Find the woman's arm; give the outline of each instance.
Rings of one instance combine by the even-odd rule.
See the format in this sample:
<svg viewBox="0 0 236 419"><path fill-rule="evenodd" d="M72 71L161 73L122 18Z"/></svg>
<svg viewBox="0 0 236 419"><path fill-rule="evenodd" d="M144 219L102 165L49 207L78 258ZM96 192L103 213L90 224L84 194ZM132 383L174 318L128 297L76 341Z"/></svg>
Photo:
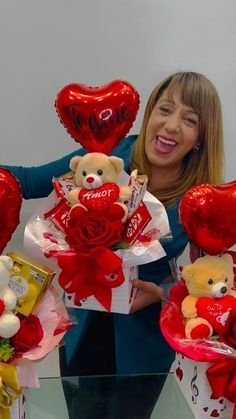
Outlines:
<svg viewBox="0 0 236 419"><path fill-rule="evenodd" d="M60 159L42 165L29 167L18 166L0 165L4 168L9 170L16 176L19 181L21 185L23 198L28 199L45 197L49 195L53 188L52 185L52 178L57 177L61 175L70 171L69 164L71 158L75 155L83 155L87 152L82 148L67 155Z"/></svg>

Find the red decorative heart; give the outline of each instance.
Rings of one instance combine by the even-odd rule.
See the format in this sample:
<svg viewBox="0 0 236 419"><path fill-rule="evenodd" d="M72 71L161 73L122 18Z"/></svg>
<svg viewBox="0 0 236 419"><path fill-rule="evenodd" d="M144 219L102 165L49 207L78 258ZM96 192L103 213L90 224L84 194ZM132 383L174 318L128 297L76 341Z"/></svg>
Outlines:
<svg viewBox="0 0 236 419"><path fill-rule="evenodd" d="M181 201L179 209L180 219L185 230L190 240L210 255L216 255L226 251L236 243L236 180L232 182L217 186L207 185L201 185L191 188L185 195Z"/></svg>
<svg viewBox="0 0 236 419"><path fill-rule="evenodd" d="M178 367L175 372L176 372L176 375L179 379L181 381L183 377L183 372L181 368L179 367Z"/></svg>
<svg viewBox="0 0 236 419"><path fill-rule="evenodd" d="M119 194L120 190L118 185L114 183L106 183L100 187L92 190L84 188L79 191L79 200L86 208L95 210L102 211L110 207L113 202L117 201Z"/></svg>
<svg viewBox="0 0 236 419"><path fill-rule="evenodd" d="M219 417L220 415L216 409L215 409L211 412L210 416L213 417Z"/></svg>
<svg viewBox="0 0 236 419"><path fill-rule="evenodd" d="M3 300L1 298L0 301L0 317L5 309L5 304Z"/></svg>
<svg viewBox="0 0 236 419"><path fill-rule="evenodd" d="M224 399L220 399L219 402L221 404L225 403L224 402Z"/></svg>
<svg viewBox="0 0 236 419"><path fill-rule="evenodd" d="M208 410L208 407L204 407L203 410L205 412L209 411Z"/></svg>
<svg viewBox="0 0 236 419"><path fill-rule="evenodd" d="M214 331L219 334L226 333L230 326L231 321L236 315L236 299L230 295L226 295L225 297L217 299L207 298L209 297L203 297L199 298L196 304L197 311L197 315L209 321L212 326Z"/></svg>
<svg viewBox="0 0 236 419"><path fill-rule="evenodd" d="M19 219L20 211L22 200L20 184L14 175L9 171L0 167L0 255L10 239L20 220Z"/></svg>
<svg viewBox="0 0 236 419"><path fill-rule="evenodd" d="M115 80L101 87L93 87L81 84L70 84L64 87L58 94L55 102L55 106L60 120L74 140L79 143L91 152L95 151L109 154L112 150L125 136L133 125L139 106L139 94L130 83L120 80Z"/></svg>

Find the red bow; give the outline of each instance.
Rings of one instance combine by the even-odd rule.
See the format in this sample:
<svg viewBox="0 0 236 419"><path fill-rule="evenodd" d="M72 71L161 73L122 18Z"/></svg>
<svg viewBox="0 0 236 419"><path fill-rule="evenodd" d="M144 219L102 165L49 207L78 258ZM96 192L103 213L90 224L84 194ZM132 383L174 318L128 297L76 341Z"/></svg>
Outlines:
<svg viewBox="0 0 236 419"><path fill-rule="evenodd" d="M230 401L235 403L234 408L233 418L231 419L236 419L236 359L229 359L216 362L209 367L206 372L207 377L213 392L211 396L212 399L223 397L227 398Z"/></svg>
<svg viewBox="0 0 236 419"><path fill-rule="evenodd" d="M78 305L82 299L94 295L97 300L105 307L108 312L111 309L112 293L111 289L120 285L124 282L124 277L122 267L122 259L109 249L98 247L87 253L79 253L75 251L66 251L57 254L57 258L58 264L62 271L59 276L58 280L61 287L68 293L75 293L74 303Z"/></svg>

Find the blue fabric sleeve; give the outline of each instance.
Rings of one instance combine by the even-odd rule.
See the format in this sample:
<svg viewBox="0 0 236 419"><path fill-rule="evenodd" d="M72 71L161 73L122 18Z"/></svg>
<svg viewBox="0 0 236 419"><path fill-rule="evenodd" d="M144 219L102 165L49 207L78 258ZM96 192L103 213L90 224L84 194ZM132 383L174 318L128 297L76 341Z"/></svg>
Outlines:
<svg viewBox="0 0 236 419"><path fill-rule="evenodd" d="M39 166L25 167L21 166L10 166L2 165L2 167L7 169L11 171L18 179L21 185L23 199L41 198L48 196L52 189L52 178L57 177L61 175L70 171L69 164L71 158L75 155L81 155L85 154L85 150L82 148L71 153L64 157L49 163L44 164Z"/></svg>

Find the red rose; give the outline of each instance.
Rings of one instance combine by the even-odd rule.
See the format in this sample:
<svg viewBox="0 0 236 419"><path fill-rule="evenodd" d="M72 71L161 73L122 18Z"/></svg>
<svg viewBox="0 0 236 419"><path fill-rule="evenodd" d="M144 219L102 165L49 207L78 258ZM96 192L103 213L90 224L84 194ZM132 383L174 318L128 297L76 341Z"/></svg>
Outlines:
<svg viewBox="0 0 236 419"><path fill-rule="evenodd" d="M123 223L119 220L110 220L106 214L96 212L92 211L88 211L78 217L72 213L68 221L66 229L66 234L65 239L72 248L76 250L82 250L88 248L99 247L103 247L108 248L122 240L122 235L124 227Z"/></svg>
<svg viewBox="0 0 236 419"><path fill-rule="evenodd" d="M14 347L16 352L26 352L38 346L43 337L44 332L38 317L32 314L27 317L25 317L20 320L20 328L18 332L11 338L11 343Z"/></svg>

